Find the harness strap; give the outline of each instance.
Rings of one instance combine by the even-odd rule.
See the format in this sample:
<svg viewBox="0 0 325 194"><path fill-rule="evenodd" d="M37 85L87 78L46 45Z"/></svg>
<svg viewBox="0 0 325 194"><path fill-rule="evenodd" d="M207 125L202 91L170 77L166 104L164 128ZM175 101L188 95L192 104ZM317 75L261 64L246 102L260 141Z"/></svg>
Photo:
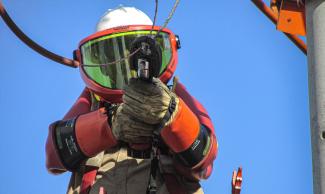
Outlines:
<svg viewBox="0 0 325 194"><path fill-rule="evenodd" d="M147 192L145 193L150 194L156 194L157 192L157 188L156 175L158 167L158 159L156 155L151 161L151 165L150 174L149 183L147 188Z"/></svg>
<svg viewBox="0 0 325 194"><path fill-rule="evenodd" d="M82 178L80 193L81 194L88 194L93 184L94 184L98 169L97 167L93 167L89 169L87 169Z"/></svg>
<svg viewBox="0 0 325 194"><path fill-rule="evenodd" d="M157 174L159 158L158 148L159 142L159 136L154 134L153 136L152 145L152 157L150 171L149 181L146 194L156 194L157 190L156 174Z"/></svg>
<svg viewBox="0 0 325 194"><path fill-rule="evenodd" d="M95 182L96 177L99 167L100 166L88 165L87 166L87 161L85 167L86 169L84 175L83 173L82 181L80 187L80 194L88 194L91 188ZM91 100L92 102L91 107L91 111L93 111L99 109L100 105L100 102L96 94L95 94L91 92ZM101 154L103 154L102 152Z"/></svg>

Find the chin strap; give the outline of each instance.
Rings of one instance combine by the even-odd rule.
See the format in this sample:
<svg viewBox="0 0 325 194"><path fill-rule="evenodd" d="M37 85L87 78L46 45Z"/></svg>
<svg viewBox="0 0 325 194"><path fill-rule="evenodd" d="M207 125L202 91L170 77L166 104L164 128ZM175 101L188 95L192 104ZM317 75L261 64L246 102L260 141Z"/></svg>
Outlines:
<svg viewBox="0 0 325 194"><path fill-rule="evenodd" d="M32 49L45 57L62 64L67 66L75 68L79 66L79 62L75 60L69 59L56 54L46 49L40 45L38 44L26 35L15 23L11 18L5 9L5 8L1 0L0 1L0 14L2 18L7 25L14 34L23 42Z"/></svg>

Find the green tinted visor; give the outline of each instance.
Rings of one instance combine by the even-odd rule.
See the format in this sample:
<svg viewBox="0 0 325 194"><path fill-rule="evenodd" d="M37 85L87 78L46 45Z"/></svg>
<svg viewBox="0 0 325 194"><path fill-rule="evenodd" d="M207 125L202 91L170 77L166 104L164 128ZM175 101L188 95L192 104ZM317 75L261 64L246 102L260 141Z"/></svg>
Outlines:
<svg viewBox="0 0 325 194"><path fill-rule="evenodd" d="M81 46L81 53L84 71L88 77L97 83L104 87L111 89L122 89L124 85L128 83L128 81L131 77L131 71L129 61L127 57L130 53L131 44L137 37L151 34L150 33L150 29L146 31L132 31L108 35L100 37L96 39L91 40L87 42ZM159 44L162 51L162 65L160 70L160 74L162 74L170 62L172 55L172 51L170 39L168 33L164 32L160 32L158 37L155 38ZM152 34L156 34L157 32L153 30Z"/></svg>

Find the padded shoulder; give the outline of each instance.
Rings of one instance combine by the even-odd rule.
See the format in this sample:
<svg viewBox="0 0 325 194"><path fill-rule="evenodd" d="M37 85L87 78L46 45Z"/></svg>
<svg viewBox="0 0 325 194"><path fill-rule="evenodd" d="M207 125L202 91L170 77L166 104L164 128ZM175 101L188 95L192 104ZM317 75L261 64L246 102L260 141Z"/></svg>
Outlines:
<svg viewBox="0 0 325 194"><path fill-rule="evenodd" d="M91 102L91 95L89 90L87 89L89 88L85 88L80 95L74 104L66 114L63 119L64 120L68 120L80 115L83 114L90 112Z"/></svg>

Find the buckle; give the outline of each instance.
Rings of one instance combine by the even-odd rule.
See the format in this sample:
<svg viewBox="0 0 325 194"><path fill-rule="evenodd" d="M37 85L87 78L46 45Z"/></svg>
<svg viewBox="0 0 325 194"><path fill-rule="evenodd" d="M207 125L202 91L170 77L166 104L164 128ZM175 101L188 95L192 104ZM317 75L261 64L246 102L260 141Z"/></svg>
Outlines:
<svg viewBox="0 0 325 194"><path fill-rule="evenodd" d="M172 96L171 99L168 109L170 113L170 115L175 111L176 107L176 102L175 97Z"/></svg>
<svg viewBox="0 0 325 194"><path fill-rule="evenodd" d="M127 155L130 157L138 159L150 159L151 157L151 149L143 150L136 150L129 147L127 149Z"/></svg>

